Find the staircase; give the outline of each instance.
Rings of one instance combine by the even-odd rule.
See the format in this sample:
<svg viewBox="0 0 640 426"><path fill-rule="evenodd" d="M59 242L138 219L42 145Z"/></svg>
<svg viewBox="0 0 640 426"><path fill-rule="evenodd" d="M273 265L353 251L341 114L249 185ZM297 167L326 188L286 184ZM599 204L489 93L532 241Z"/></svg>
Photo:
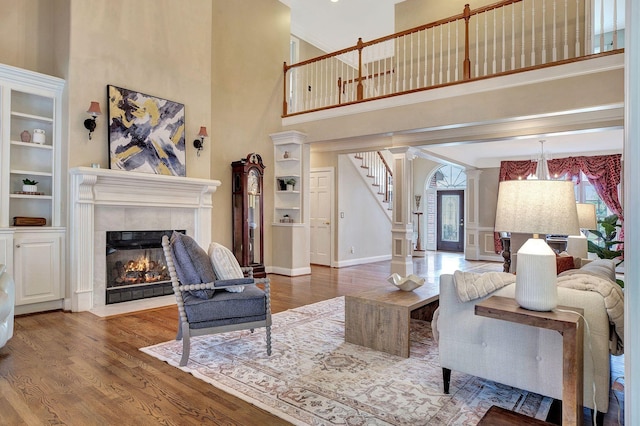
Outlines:
<svg viewBox="0 0 640 426"><path fill-rule="evenodd" d="M360 170L361 175L365 181L369 183L373 193L379 201L384 210L386 211L389 217L391 217L393 194L393 178L391 169L380 151L370 151L354 153L352 159L354 163Z"/></svg>

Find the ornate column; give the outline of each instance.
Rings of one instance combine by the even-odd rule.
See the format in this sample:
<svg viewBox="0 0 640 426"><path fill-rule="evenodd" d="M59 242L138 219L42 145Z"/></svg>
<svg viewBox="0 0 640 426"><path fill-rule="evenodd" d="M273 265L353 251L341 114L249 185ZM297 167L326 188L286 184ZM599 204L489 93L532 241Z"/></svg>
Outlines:
<svg viewBox="0 0 640 426"><path fill-rule="evenodd" d="M93 188L97 181L97 175L77 174L71 173L71 200L75 200L70 205L70 259L73 259L70 263L71 301L71 308L72 312L86 311L93 307L94 248L93 236L94 230L94 201Z"/></svg>
<svg viewBox="0 0 640 426"><path fill-rule="evenodd" d="M413 273L412 250L412 244L413 226L412 222L413 188L413 170L412 161L415 157L415 149L410 147L396 147L388 149L393 155L393 201L392 222L391 273L396 273L404 277Z"/></svg>

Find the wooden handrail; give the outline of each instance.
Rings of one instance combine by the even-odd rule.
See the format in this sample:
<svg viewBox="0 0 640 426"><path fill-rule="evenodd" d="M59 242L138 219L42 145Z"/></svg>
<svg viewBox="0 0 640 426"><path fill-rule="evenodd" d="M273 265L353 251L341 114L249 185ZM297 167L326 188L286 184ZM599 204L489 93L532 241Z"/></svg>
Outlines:
<svg viewBox="0 0 640 426"><path fill-rule="evenodd" d="M504 12L502 16L502 42L497 36L493 39L487 39L486 27L487 17L483 18L485 24L484 47L478 33L478 21L475 19L475 39L470 41L470 19L497 9L523 2L523 0L504 0L474 9L466 3L462 13L369 41L358 40L356 45L290 65L284 64L283 117L426 90L554 66L621 52L623 48L605 52L600 41L601 53L592 54L585 51L586 45L579 51L581 41L589 43L579 36L581 26L575 27L575 35L570 33L571 39L575 41L576 53L567 54L567 41L566 8L564 23L559 18L557 26L565 31L564 43L565 55L555 53L563 48L561 37L556 45L555 29L553 36L553 57L551 61L547 60L545 50L535 49L536 32L527 33L522 25L516 24L517 32L510 32L511 39L506 44L504 33ZM289 112L287 85L291 82L298 84L294 102ZM458 42L458 21L464 21L463 38ZM299 68L302 72L291 80L287 80L287 73ZM375 45L377 50L367 50L366 71L363 66L363 51ZM477 63L472 76L471 47L473 47ZM496 46L500 47L502 66L496 65ZM525 51L525 37L534 41L529 50ZM357 88L346 91L347 85L357 81ZM364 82L371 80L367 87L366 100ZM313 64L328 60L336 60L318 65ZM440 68L434 73L434 69L428 70L427 66ZM493 15L494 35L497 24ZM439 35L439 51L435 44ZM517 43L514 34L522 38ZM380 44L398 39L392 44ZM413 44L415 39L418 44L417 51ZM505 46L511 46L511 52L505 50ZM453 46L450 39L453 35L455 39ZM402 72L392 77L386 77L398 72ZM510 57L511 65L505 66ZM524 5L521 13L524 20ZM427 46L427 36L431 46ZM484 71L479 70L484 63ZM442 27L451 24L455 27Z"/></svg>
<svg viewBox="0 0 640 426"><path fill-rule="evenodd" d="M381 160L384 165L390 176L393 176L393 174L392 170L382 155L380 151L376 151L378 156Z"/></svg>

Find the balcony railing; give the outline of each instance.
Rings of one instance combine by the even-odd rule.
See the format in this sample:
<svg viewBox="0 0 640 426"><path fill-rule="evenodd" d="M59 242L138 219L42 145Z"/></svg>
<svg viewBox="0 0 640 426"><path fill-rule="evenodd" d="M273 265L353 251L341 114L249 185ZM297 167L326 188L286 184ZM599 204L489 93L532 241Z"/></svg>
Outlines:
<svg viewBox="0 0 640 426"><path fill-rule="evenodd" d="M283 117L471 81L560 64L615 52L623 48L624 34L624 0L556 0L508 0L471 10L467 4L461 14L367 42L359 40L355 46L290 65L284 64L284 82Z"/></svg>

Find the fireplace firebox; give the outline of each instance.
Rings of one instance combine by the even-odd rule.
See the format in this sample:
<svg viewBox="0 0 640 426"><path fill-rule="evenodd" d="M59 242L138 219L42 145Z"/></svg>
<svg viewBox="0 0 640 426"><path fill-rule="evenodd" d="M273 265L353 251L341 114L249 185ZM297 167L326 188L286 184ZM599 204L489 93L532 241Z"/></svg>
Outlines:
<svg viewBox="0 0 640 426"><path fill-rule="evenodd" d="M157 231L107 231L106 236L106 269L107 273L106 290L106 304L111 304L173 294L172 285L166 265L161 240L164 235L170 236L174 230L159 230Z"/></svg>

